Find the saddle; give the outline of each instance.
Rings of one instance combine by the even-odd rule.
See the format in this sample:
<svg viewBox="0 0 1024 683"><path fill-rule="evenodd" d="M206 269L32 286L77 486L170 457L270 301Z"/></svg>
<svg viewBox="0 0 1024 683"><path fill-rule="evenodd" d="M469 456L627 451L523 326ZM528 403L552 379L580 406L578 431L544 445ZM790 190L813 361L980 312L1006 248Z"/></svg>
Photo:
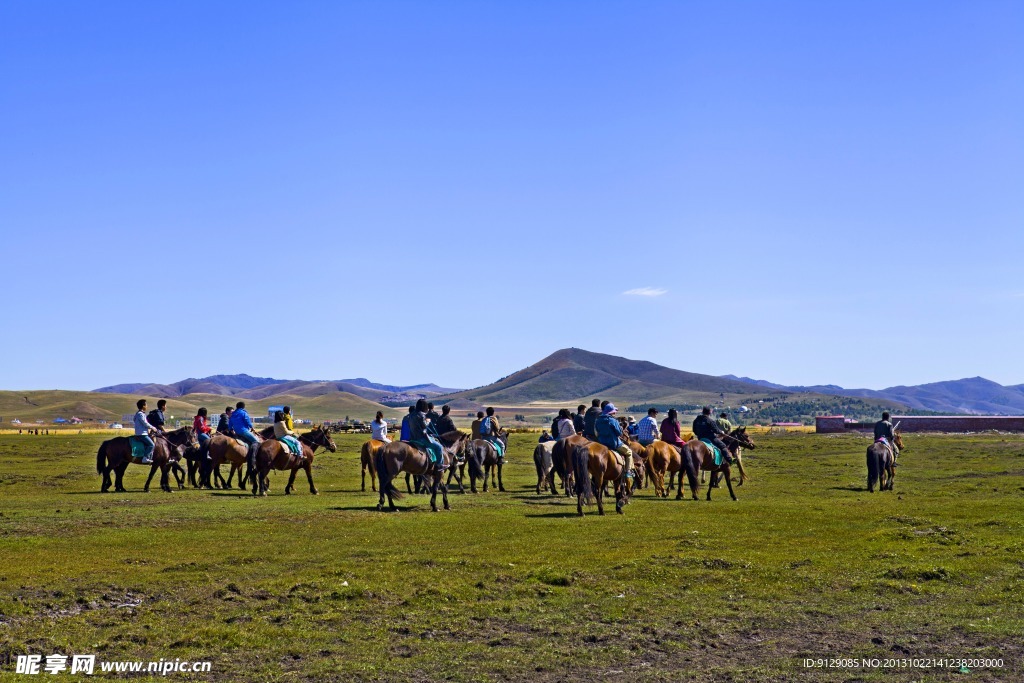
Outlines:
<svg viewBox="0 0 1024 683"><path fill-rule="evenodd" d="M409 441L402 441L424 456L429 466L428 472L434 470L445 471L447 468L444 462L443 456L440 463L436 463L429 452L425 448L421 447L416 444Z"/></svg>
<svg viewBox="0 0 1024 683"><path fill-rule="evenodd" d="M892 444L890 444L885 436L880 436L876 441L876 443L880 443L884 445L889 452L890 456L895 460L895 452Z"/></svg>
<svg viewBox="0 0 1024 683"><path fill-rule="evenodd" d="M700 441L708 447L711 451L713 455L714 461L715 466L721 466L723 459L721 451L718 447L713 444L710 440L706 439L700 439Z"/></svg>

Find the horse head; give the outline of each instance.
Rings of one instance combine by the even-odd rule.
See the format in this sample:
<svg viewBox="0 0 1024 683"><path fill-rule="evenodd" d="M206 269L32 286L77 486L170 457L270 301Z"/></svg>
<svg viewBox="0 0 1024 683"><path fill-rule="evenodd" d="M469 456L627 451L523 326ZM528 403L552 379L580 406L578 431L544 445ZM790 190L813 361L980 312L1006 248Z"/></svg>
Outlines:
<svg viewBox="0 0 1024 683"><path fill-rule="evenodd" d="M741 446L750 450L754 450L756 446L749 438L746 433L746 426L735 428L730 434Z"/></svg>
<svg viewBox="0 0 1024 683"><path fill-rule="evenodd" d="M894 434L894 441L897 448L902 453L905 449L902 439L902 435L900 431L896 429L893 434Z"/></svg>
<svg viewBox="0 0 1024 683"><path fill-rule="evenodd" d="M318 446L322 447L334 454L337 450L336 444L330 434L329 429L322 425L315 425L311 431L307 435L311 442Z"/></svg>

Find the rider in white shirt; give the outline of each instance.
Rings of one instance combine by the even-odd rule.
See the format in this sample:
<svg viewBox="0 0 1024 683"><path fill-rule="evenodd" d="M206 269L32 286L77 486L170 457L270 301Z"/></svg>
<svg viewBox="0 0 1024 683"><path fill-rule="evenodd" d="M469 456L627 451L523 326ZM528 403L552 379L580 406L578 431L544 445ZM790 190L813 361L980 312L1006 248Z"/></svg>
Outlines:
<svg viewBox="0 0 1024 683"><path fill-rule="evenodd" d="M386 443L390 443L391 439L387 435L387 424L384 418L382 411L377 411L375 420L371 422L371 426L372 434L371 438Z"/></svg>

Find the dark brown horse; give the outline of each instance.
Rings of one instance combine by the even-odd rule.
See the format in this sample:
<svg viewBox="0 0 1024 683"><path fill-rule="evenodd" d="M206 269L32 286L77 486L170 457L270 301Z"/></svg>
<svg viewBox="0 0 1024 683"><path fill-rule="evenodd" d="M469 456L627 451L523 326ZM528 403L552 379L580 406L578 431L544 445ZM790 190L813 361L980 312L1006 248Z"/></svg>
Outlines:
<svg viewBox="0 0 1024 683"><path fill-rule="evenodd" d="M868 471L867 483L869 492L874 492L874 487L877 480L880 491L893 490L895 471L895 460L893 452L889 446L880 441L876 441L867 448L866 456ZM900 432L898 430L893 432L896 446L901 452L904 448Z"/></svg>
<svg viewBox="0 0 1024 683"><path fill-rule="evenodd" d="M574 446L590 444L589 439L579 434L558 440L552 450L552 471L562 479L563 487L566 497L575 495L572 454Z"/></svg>
<svg viewBox="0 0 1024 683"><path fill-rule="evenodd" d="M168 473L174 466L176 479L181 474L179 485L183 481L185 473L178 462L187 447L197 445L195 434L191 427L184 427L154 438L156 445L148 479L144 490L148 492L151 481L157 468L161 468L161 488L166 492L170 492ZM110 473L115 472L115 492L126 492L123 483L123 475L129 464L143 464L140 459L133 458L130 437L116 437L102 443L98 449L96 465L98 474L103 478L101 492L108 492L112 483Z"/></svg>
<svg viewBox="0 0 1024 683"><path fill-rule="evenodd" d="M294 489L294 482L299 468L305 471L312 495L318 494L311 475L311 468L316 449L322 447L333 453L338 449L327 428L317 425L308 432L297 436L301 446L302 455L295 455L278 439L268 439L262 442L256 454L255 474L251 475L253 495L267 495L270 470L290 470L291 474L284 494L290 494Z"/></svg>
<svg viewBox="0 0 1024 683"><path fill-rule="evenodd" d="M397 510L393 500L402 498L403 494L394 485L394 478L401 472L424 476L430 480L431 504L433 511L438 511L436 501L438 489L442 492L444 509L450 509L447 485L442 482L444 469L452 466L457 454L469 436L459 431L455 431L439 436L442 447L442 468L435 467L427 454L406 442L396 441L388 444L378 451L375 464L379 479L380 491L377 509L383 511L386 496L390 510Z"/></svg>
<svg viewBox="0 0 1024 683"><path fill-rule="evenodd" d="M649 477L654 487L656 496L668 497L671 485L666 489L665 482L666 473L685 472L693 499L697 500L697 474L700 464L688 446L677 447L667 442L658 440L646 447L646 461ZM679 488L676 498L683 499L683 477L680 473L679 482Z"/></svg>
<svg viewBox="0 0 1024 683"><path fill-rule="evenodd" d="M492 486L497 486L501 492L505 491L502 479L502 472L504 459L498 457L498 452L492 443L483 439L472 440L467 449L466 457L470 472L471 492L477 494L476 481L482 471L483 491L488 492L488 474L490 477ZM497 437L507 455L508 433L502 429ZM495 470L498 476L495 482Z"/></svg>
<svg viewBox="0 0 1024 683"><path fill-rule="evenodd" d="M711 473L707 496L707 500L711 501L711 491L715 484L719 471L723 474L726 481L731 498L737 500L732 484L731 475L731 467L727 460L723 457L721 465L715 465L713 451L705 443L695 438L685 444L700 464L700 469ZM754 450L755 446L747 436L745 427L739 427L723 437L730 453L735 456L740 447Z"/></svg>
<svg viewBox="0 0 1024 683"><path fill-rule="evenodd" d="M573 468L577 500L577 511L579 516L584 516L583 505L590 504L596 499L599 515L604 515L603 501L605 483L611 481L614 485L617 513L623 514L623 508L629 501L629 487L625 480L624 474L625 464L623 456L596 442L588 442L587 444L574 446L572 450Z"/></svg>

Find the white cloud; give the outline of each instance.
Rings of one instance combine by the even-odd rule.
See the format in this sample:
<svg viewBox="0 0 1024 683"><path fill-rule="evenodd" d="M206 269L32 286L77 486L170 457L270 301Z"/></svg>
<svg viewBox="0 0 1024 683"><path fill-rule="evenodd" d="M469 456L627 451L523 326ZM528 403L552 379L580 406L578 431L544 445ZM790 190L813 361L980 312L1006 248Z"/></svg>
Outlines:
<svg viewBox="0 0 1024 683"><path fill-rule="evenodd" d="M623 294L629 296L634 296L655 297L664 295L669 291L665 289L648 287L642 287L625 291Z"/></svg>

